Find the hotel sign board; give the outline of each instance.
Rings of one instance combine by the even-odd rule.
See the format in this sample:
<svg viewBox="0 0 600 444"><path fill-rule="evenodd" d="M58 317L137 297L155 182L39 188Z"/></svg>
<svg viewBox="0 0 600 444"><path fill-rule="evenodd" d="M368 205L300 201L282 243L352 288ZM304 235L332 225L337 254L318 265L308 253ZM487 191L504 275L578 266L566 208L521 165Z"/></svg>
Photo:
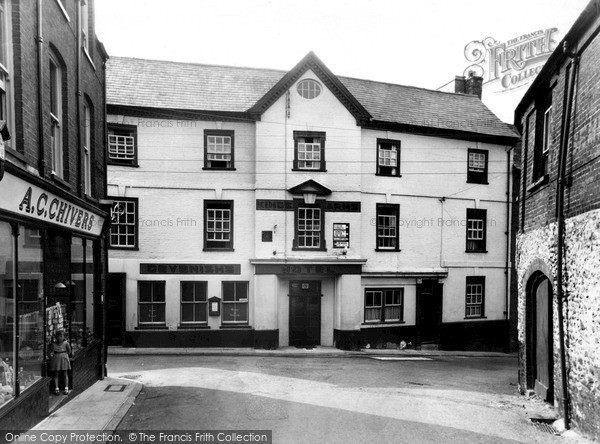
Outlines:
<svg viewBox="0 0 600 444"><path fill-rule="evenodd" d="M350 234L349 236L350 227L350 223L333 223L333 248L349 248Z"/></svg>
<svg viewBox="0 0 600 444"><path fill-rule="evenodd" d="M183 275L206 274L241 275L241 264L184 264L162 263L140 263L140 274L181 274Z"/></svg>
<svg viewBox="0 0 600 444"><path fill-rule="evenodd" d="M104 217L80 206L73 202L60 197L44 189L11 174L6 174L4 178L0 183L0 210L19 216L25 217L89 235L100 236L104 222Z"/></svg>

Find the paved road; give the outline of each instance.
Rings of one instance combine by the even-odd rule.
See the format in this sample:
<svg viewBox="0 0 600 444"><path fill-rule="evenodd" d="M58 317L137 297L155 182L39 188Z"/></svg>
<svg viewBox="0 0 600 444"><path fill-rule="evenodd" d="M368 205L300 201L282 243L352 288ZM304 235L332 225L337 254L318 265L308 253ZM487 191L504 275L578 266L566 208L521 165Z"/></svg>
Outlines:
<svg viewBox="0 0 600 444"><path fill-rule="evenodd" d="M530 424L528 417L553 414L544 404L519 396L516 391L516 360L512 358L484 358L438 357L427 360L381 360L368 358L231 357L220 356L111 356L109 362L109 376L133 379L144 383L144 389L118 429L231 429L273 429L274 443L508 443L512 442L533 443L568 442L568 440L539 431Z"/></svg>

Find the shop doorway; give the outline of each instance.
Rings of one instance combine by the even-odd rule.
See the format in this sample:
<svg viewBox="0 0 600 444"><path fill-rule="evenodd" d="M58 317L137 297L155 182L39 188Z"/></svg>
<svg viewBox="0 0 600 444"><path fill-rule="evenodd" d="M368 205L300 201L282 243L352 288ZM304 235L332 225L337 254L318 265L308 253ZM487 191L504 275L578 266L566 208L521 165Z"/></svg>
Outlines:
<svg viewBox="0 0 600 444"><path fill-rule="evenodd" d="M443 285L434 280L425 280L417 284L417 316L418 338L420 344L439 344L441 331L442 317Z"/></svg>
<svg viewBox="0 0 600 444"><path fill-rule="evenodd" d="M292 346L312 346L320 344L321 330L321 281L307 280L303 281L290 281L289 326L289 344Z"/></svg>
<svg viewBox="0 0 600 444"><path fill-rule="evenodd" d="M552 289L549 279L544 275L540 273L531 277L528 287L528 318L527 327L529 351L528 356L530 362L528 380L528 386L534 390L539 397L550 403L554 403L553 388L554 377L553 372L553 296Z"/></svg>
<svg viewBox="0 0 600 444"><path fill-rule="evenodd" d="M107 294L107 315L106 336L107 344L113 346L120 346L124 344L124 304L126 293L126 273L109 273L108 277Z"/></svg>

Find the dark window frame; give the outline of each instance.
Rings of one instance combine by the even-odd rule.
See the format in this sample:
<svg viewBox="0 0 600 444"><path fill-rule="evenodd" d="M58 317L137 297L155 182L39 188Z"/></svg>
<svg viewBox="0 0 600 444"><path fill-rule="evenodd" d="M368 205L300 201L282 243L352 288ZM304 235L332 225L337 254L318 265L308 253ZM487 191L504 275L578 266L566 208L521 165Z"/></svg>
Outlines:
<svg viewBox="0 0 600 444"><path fill-rule="evenodd" d="M468 148L467 165L467 183L489 184L488 179L489 152L488 150L476 149ZM483 172L479 171L475 171L471 170L470 161L472 154L479 154L485 156L485 166Z"/></svg>
<svg viewBox="0 0 600 444"><path fill-rule="evenodd" d="M400 205L398 204L377 203L376 206L375 241L376 251L383 252L397 252L401 251L399 243L399 225L400 209ZM380 229L379 220L380 215L390 215L388 214L381 214L381 210L393 210L394 214L396 218L396 233L394 238L396 246L392 248L382 247L380 245L380 239L386 239L390 237L380 237L379 230Z"/></svg>
<svg viewBox="0 0 600 444"><path fill-rule="evenodd" d="M203 227L204 231L203 238L203 251L234 251L234 200L204 200L203 221ZM230 213L229 224L230 230L229 228L230 238L226 246L224 241L223 243L224 247L216 247L208 244L211 242L219 242L214 240L210 240L207 238L208 230L208 209L228 209Z"/></svg>
<svg viewBox="0 0 600 444"><path fill-rule="evenodd" d="M466 211L466 253L487 253L486 247L487 243L487 209L476 209L468 208ZM482 239L469 239L469 232L473 230L470 227L469 221L474 220L483 221L482 228ZM479 245L475 246L469 242L479 242Z"/></svg>
<svg viewBox="0 0 600 444"><path fill-rule="evenodd" d="M465 295L465 319L476 319L485 318L485 276L466 276ZM469 285L482 285L482 292L481 297L482 299L481 304L473 303L468 304L468 291ZM469 314L469 307L474 307L477 306L481 306L481 313L476 315Z"/></svg>
<svg viewBox="0 0 600 444"><path fill-rule="evenodd" d="M404 299L404 287L365 287L364 290L363 307L364 311L363 316L363 320L364 324L372 325L373 324L383 324L404 323L404 310L405 306ZM381 292L381 305L367 307L367 292ZM399 306L400 312L399 319L386 319L386 307L390 306ZM388 305L386 301L386 292L393 292L398 290L399 294L399 304L392 304ZM380 307L381 312L378 320L367 320L367 310L373 307Z"/></svg>
<svg viewBox="0 0 600 444"><path fill-rule="evenodd" d="M322 200L318 200L313 204L306 204L302 201L298 200L294 200L294 237L292 251L327 251L325 236L325 210ZM301 246L299 244L299 231L298 227L299 217L299 211L302 209L320 209L320 221L319 240L320 246L316 248Z"/></svg>
<svg viewBox="0 0 600 444"><path fill-rule="evenodd" d="M204 132L204 163L203 170L211 170L232 171L236 170L235 165L235 130L223 130L205 129ZM208 154L208 136L221 136L230 137L231 143L231 155L230 166L215 166L209 165Z"/></svg>
<svg viewBox="0 0 600 444"><path fill-rule="evenodd" d="M112 123L107 123L107 152L106 150L107 165L111 165L131 167L138 167L138 137L137 133L138 127L135 125L118 124ZM114 159L110 157L110 137L114 131L122 133L130 133L129 137L133 137L133 147L134 155L133 159Z"/></svg>
<svg viewBox="0 0 600 444"><path fill-rule="evenodd" d="M379 176L397 177L401 177L400 171L401 159L401 141L393 139L386 139L378 138L376 145L376 175ZM379 160L379 155L382 145L387 145L396 146L397 150L396 167L384 166L380 165ZM393 171L387 172L384 170L393 170L395 168L396 170L395 174Z"/></svg>
<svg viewBox="0 0 600 444"><path fill-rule="evenodd" d="M181 280L180 283L180 325L186 326L193 325L208 325L208 281L188 280ZM206 320L202 321L195 320L191 321L183 321L184 306L192 306L193 313L195 313L195 306L199 304L204 306L204 312ZM194 289L194 299L191 301L185 301L185 303L183 299L184 293L184 284L193 284L195 287L198 283L203 290L204 294L204 301L200 300L199 302L195 297L196 295Z"/></svg>
<svg viewBox="0 0 600 444"><path fill-rule="evenodd" d="M162 280L138 280L138 286L137 309L137 320L138 326L145 327L152 327L154 326L159 327L166 326L166 281ZM140 312L141 304L162 304L163 306L163 314L164 320L157 322L142 322L141 319ZM163 302L159 301L143 302L140 301L141 293L141 286L145 284L158 285L160 289L162 286L162 290ZM154 295L155 289L152 290L152 295Z"/></svg>
<svg viewBox="0 0 600 444"><path fill-rule="evenodd" d="M112 244L112 230L115 225L117 225L112 219L112 207L110 216L111 218L111 228L108 234L108 248L116 250L139 250L139 199L132 197L107 197L114 202L120 201L133 202L134 204L135 212L134 245L131 246L115 245Z"/></svg>
<svg viewBox="0 0 600 444"><path fill-rule="evenodd" d="M548 181L549 169L549 155L552 142L551 138L552 134L553 108L553 88L549 88L546 95L537 99L535 106L536 113L535 124L535 132L533 156L533 161L532 182L536 184L540 182ZM548 120L548 125L545 124Z"/></svg>
<svg viewBox="0 0 600 444"><path fill-rule="evenodd" d="M221 281L221 303L222 307L221 314L221 321L222 325L226 326L249 325L249 315L250 311L249 296L250 295L249 288L249 281L235 280L229 281ZM234 321L224 320L225 312L225 307L229 304L245 304L246 308L246 321ZM229 285L229 284L233 285L234 289L235 297L237 297L237 284L245 284L245 295L246 293L245 301L233 300L235 301L225 301L225 285Z"/></svg>
<svg viewBox="0 0 600 444"><path fill-rule="evenodd" d="M303 171L322 172L326 172L325 141L326 143L326 132L308 131L293 131L294 145L294 158L292 171ZM319 139L320 147L320 165L318 169L306 168L299 168L299 162L304 160L299 160L298 155L298 146L300 138L308 138Z"/></svg>

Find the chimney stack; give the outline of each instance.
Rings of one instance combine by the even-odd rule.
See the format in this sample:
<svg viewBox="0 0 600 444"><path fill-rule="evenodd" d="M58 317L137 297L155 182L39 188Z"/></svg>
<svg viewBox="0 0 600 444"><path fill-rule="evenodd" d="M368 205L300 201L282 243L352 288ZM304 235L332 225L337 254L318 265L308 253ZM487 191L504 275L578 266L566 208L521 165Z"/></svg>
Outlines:
<svg viewBox="0 0 600 444"><path fill-rule="evenodd" d="M455 88L454 92L457 93L465 93L465 77L463 76L455 76Z"/></svg>
<svg viewBox="0 0 600 444"><path fill-rule="evenodd" d="M465 93L467 94L476 95L481 100L482 94L483 77L476 76L474 71L469 71L468 76L465 81Z"/></svg>

